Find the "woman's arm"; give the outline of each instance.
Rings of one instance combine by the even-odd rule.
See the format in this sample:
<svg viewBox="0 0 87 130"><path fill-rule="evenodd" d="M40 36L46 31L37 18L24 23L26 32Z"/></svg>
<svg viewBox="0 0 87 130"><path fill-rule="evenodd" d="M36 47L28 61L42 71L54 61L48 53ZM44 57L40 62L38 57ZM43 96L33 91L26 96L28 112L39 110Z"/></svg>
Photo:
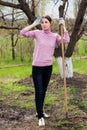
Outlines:
<svg viewBox="0 0 87 130"><path fill-rule="evenodd" d="M33 22L32 24L24 28L23 29L23 30L28 31L35 27L35 24Z"/></svg>
<svg viewBox="0 0 87 130"><path fill-rule="evenodd" d="M63 26L64 32L64 38L63 36L64 43L69 43L70 39L68 32L65 27L66 26ZM57 37L57 43L61 43L61 36L59 34Z"/></svg>
<svg viewBox="0 0 87 130"><path fill-rule="evenodd" d="M27 37L33 37L34 33L35 32L30 32L31 29L35 27L35 24L34 23L24 28L20 31L20 35Z"/></svg>
<svg viewBox="0 0 87 130"><path fill-rule="evenodd" d="M70 37L68 31L67 31L65 26L63 26L64 32L64 39L63 37L64 43L69 43L70 39Z"/></svg>
<svg viewBox="0 0 87 130"><path fill-rule="evenodd" d="M69 43L70 41L70 37L68 31L66 31L68 30L64 31L64 39L63 37L64 43Z"/></svg>
<svg viewBox="0 0 87 130"><path fill-rule="evenodd" d="M60 18L59 19L59 23L60 29L62 25L63 27L64 34L62 35L64 35L63 38L64 43L69 43L70 39L68 32L66 29L65 25L65 21L62 17ZM60 42L61 44L61 38L60 34L57 38L57 42ZM59 38L58 39L58 37L59 37Z"/></svg>

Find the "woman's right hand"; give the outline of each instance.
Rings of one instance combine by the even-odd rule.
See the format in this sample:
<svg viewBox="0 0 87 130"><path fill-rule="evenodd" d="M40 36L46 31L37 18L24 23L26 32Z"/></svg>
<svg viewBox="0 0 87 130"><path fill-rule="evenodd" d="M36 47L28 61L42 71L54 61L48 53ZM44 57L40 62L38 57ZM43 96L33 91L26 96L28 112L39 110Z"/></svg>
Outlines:
<svg viewBox="0 0 87 130"><path fill-rule="evenodd" d="M65 26L65 21L62 16L60 19L59 17L59 25L63 24L61 25Z"/></svg>
<svg viewBox="0 0 87 130"><path fill-rule="evenodd" d="M60 18L59 19L59 25L63 25L64 32L65 31L67 31L65 25L65 21L62 17Z"/></svg>

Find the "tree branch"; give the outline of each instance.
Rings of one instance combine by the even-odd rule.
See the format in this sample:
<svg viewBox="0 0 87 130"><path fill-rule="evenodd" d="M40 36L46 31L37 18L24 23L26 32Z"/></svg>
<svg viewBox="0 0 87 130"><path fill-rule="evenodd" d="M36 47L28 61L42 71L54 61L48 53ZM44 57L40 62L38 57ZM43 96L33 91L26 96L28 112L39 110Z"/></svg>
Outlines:
<svg viewBox="0 0 87 130"><path fill-rule="evenodd" d="M0 10L1 14L2 14L1 18L3 19L5 25L6 23L3 12Z"/></svg>
<svg viewBox="0 0 87 130"><path fill-rule="evenodd" d="M0 29L21 29L17 27L10 27L4 26L0 26Z"/></svg>
<svg viewBox="0 0 87 130"><path fill-rule="evenodd" d="M14 4L9 2L5 2L1 0L0 1L0 5L7 6L8 7L12 7L17 9L21 9L21 8L20 4Z"/></svg>
<svg viewBox="0 0 87 130"><path fill-rule="evenodd" d="M21 10L23 10L23 11L26 15L30 21L28 22L32 23L36 18L35 15L33 15L31 10L30 10L29 6L26 2L25 0L18 0L19 4L20 2Z"/></svg>
<svg viewBox="0 0 87 130"><path fill-rule="evenodd" d="M1 19L5 20L5 17L13 15L11 14L13 13L3 14L2 12L2 16L0 16L0 18L3 18ZM23 12L24 11L20 11L18 12L14 12L14 14L19 14ZM1 13L1 9L0 11Z"/></svg>

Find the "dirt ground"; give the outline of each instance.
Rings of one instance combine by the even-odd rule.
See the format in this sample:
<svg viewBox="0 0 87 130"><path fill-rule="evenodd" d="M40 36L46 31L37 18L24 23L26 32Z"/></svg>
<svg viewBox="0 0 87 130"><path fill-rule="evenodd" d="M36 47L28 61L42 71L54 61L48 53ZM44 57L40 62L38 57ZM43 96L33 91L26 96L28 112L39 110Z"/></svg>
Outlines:
<svg viewBox="0 0 87 130"><path fill-rule="evenodd" d="M67 119L63 110L62 112L62 107L58 107L55 101L55 104L51 106L50 104L50 109L47 109L47 112L51 114L50 118L46 119L46 126L44 127L38 127L38 121L35 115L35 110L33 109L28 110L16 108L17 107L9 107L1 105L0 108L0 130L87 130L87 109L84 109L86 108L80 106L80 104L78 105L76 104L74 110L70 110L68 114L68 115ZM83 75L75 73L73 78L67 79L66 79L68 87L75 86L77 90L76 96L75 99L79 99L79 101L82 100L87 101L87 90L86 92L87 84L87 75ZM58 94L56 90L59 86L62 87L63 87L63 79L61 79L59 75L53 74L51 78L51 80L54 82L50 82L48 89L48 91L52 92L51 91L53 87L55 88L55 92L54 93ZM30 76L25 79L18 82L18 84L22 85L26 85L26 86L30 85L33 86L32 77ZM79 109L80 113L81 114L75 113L75 109ZM57 124L59 121L60 123L59 125ZM83 92L84 92L84 94L80 94ZM61 123L62 121L63 123L62 125ZM77 103L78 102L73 102L76 103ZM47 105L46 109L48 107Z"/></svg>

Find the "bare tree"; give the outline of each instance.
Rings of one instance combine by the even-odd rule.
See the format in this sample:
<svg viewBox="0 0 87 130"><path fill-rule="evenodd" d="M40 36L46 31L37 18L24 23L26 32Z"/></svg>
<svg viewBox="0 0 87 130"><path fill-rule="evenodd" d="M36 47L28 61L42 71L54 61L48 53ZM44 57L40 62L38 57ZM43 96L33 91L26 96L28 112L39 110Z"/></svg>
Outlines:
<svg viewBox="0 0 87 130"><path fill-rule="evenodd" d="M85 13L87 5L87 1L85 0L81 0L81 1L78 12L75 23L70 39L70 44L69 42L68 46L64 52L64 46L62 46L60 45L59 47L55 48L54 56L55 56L57 61L60 72L61 77L62 77L64 76L65 78L63 71L64 69L66 72L66 77L69 78L73 77L73 73L72 60L71 56L72 56L76 42L79 40L83 33L85 25L84 27L84 25L82 26ZM60 18L64 19L65 17L64 13L66 2L67 4L68 0L61 0L61 3L58 9L59 9L59 18ZM59 27L59 31L61 32L61 26L60 28L61 24ZM63 61L63 66L65 67L60 67L62 66L62 62L60 61ZM65 54L65 58L64 56Z"/></svg>
<svg viewBox="0 0 87 130"><path fill-rule="evenodd" d="M11 34L11 41L12 45L11 43L12 47L12 59L15 60L15 47L17 43L18 39L18 33L17 36L15 41L15 39L14 26L15 21L14 12L14 7L12 10L12 20L11 25L12 29Z"/></svg>
<svg viewBox="0 0 87 130"><path fill-rule="evenodd" d="M65 56L67 57L71 57L73 53L76 42L79 40L83 33L85 26L86 23L87 25L87 21L83 26L83 28L82 25L83 21L87 6L87 0L82 0L80 4L78 12L75 23L72 33L70 38L70 42L66 51ZM82 29L80 28L82 27Z"/></svg>
<svg viewBox="0 0 87 130"><path fill-rule="evenodd" d="M10 2L5 2L1 0L0 2L0 6L1 5L9 7L12 7L13 8L22 10L26 15L31 23L32 22L35 20L35 17L36 19L35 15L33 15L31 10L27 2L25 1L27 0L18 0L18 3L17 4Z"/></svg>

